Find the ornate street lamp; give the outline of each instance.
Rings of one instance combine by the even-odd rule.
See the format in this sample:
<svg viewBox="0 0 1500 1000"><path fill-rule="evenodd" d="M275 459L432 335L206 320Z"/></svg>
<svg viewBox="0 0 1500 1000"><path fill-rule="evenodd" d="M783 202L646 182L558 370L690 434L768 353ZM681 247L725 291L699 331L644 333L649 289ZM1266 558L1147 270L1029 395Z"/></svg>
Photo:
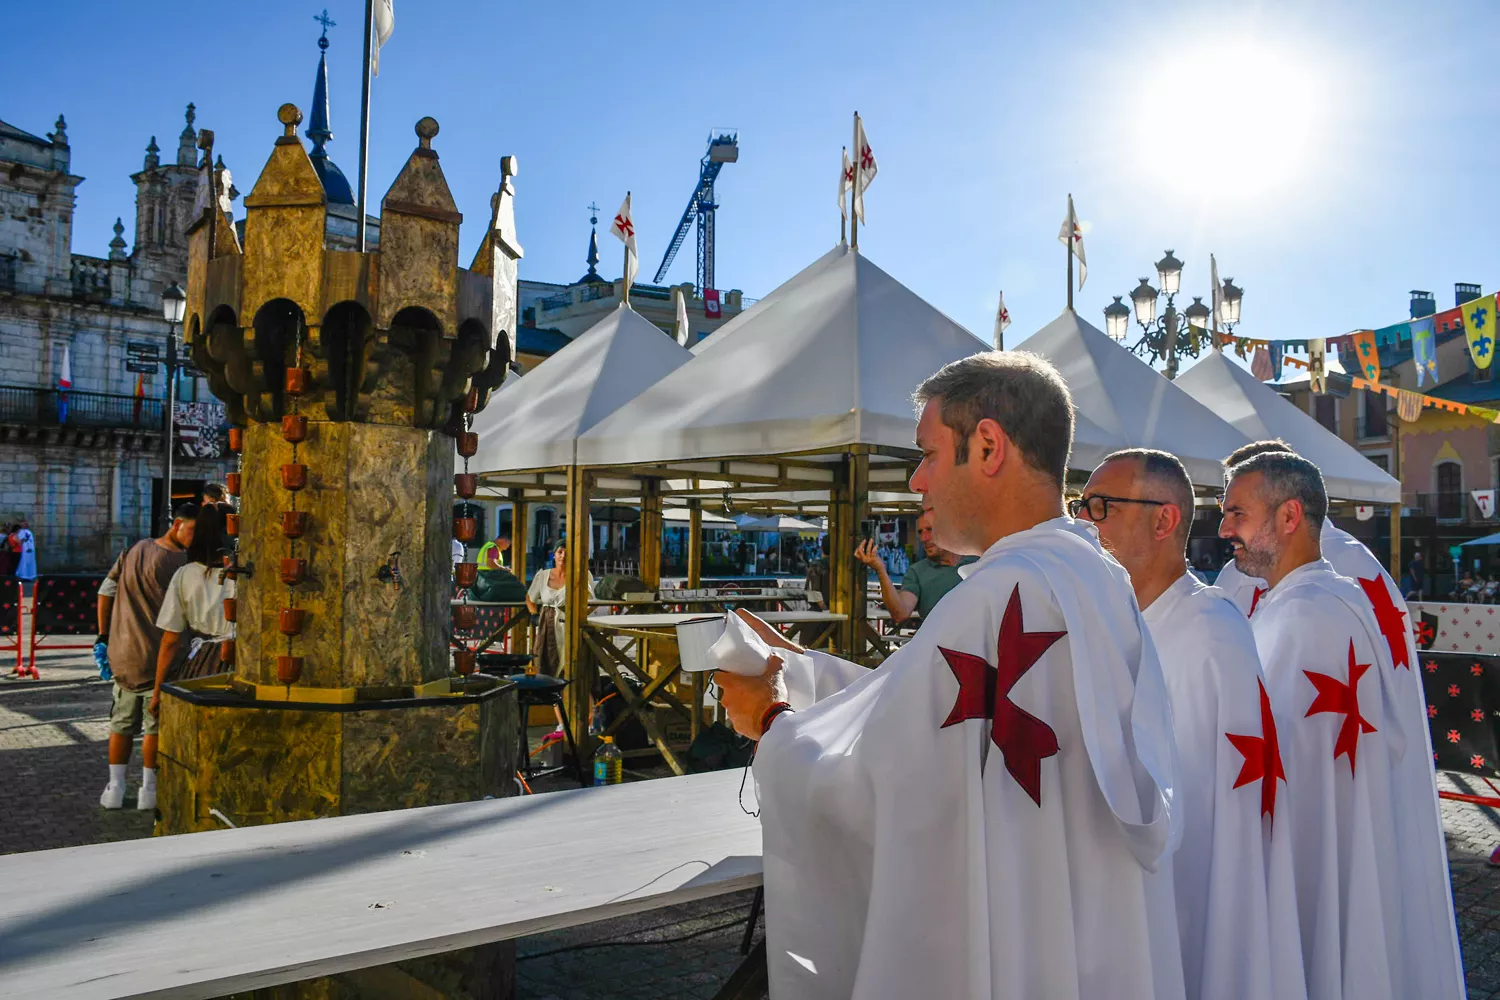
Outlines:
<svg viewBox="0 0 1500 1000"><path fill-rule="evenodd" d="M167 382L164 409L164 473L162 493L163 503L163 518L168 528L173 521L172 503L172 490L174 447L174 417L176 380L179 368L184 366L178 361L177 340L177 328L185 316L186 296L180 285L174 283L162 293L162 315L169 324L165 372Z"/></svg>
<svg viewBox="0 0 1500 1000"><path fill-rule="evenodd" d="M1176 378L1180 352L1197 357L1205 344L1210 344L1215 322L1231 330L1239 322L1242 291L1226 279L1218 292L1219 314L1216 318L1212 309L1198 297L1180 313L1175 306L1175 297L1181 289L1181 276L1184 265L1169 248L1155 266L1160 284L1160 292L1145 278L1130 292L1135 320L1142 330L1142 338L1130 348L1140 356L1162 360L1167 378ZM1117 295L1114 302L1104 310L1109 336L1123 343L1127 333L1132 309L1125 306ZM1158 297L1165 294L1165 307L1158 316Z"/></svg>
<svg viewBox="0 0 1500 1000"><path fill-rule="evenodd" d="M1104 309L1106 320L1106 332L1110 337L1118 342L1123 342L1128 332L1131 309L1122 303L1122 296L1114 296L1111 304Z"/></svg>

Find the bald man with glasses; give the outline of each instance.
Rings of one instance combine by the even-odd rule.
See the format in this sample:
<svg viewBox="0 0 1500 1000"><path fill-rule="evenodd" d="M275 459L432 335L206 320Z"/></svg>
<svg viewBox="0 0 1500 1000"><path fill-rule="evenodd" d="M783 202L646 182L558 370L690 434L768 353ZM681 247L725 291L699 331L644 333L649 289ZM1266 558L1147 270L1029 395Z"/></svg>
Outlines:
<svg viewBox="0 0 1500 1000"><path fill-rule="evenodd" d="M1187 997L1250 1000L1305 996L1289 836L1276 837L1272 816L1282 780L1275 750L1275 727L1250 624L1228 599L1187 572L1186 546L1194 511L1194 489L1179 459L1161 451L1134 449L1111 454L1095 471L1069 512L1097 528L1102 545L1126 568L1163 667L1181 763L1180 792L1185 819L1181 845L1174 858L1173 875Z"/></svg>

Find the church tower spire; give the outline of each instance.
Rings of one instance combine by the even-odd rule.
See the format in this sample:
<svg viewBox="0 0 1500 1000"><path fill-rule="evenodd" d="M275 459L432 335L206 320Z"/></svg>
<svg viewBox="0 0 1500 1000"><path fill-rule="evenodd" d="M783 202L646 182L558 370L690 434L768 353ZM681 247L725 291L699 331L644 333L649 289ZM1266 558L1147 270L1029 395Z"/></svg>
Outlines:
<svg viewBox="0 0 1500 1000"><path fill-rule="evenodd" d="M594 281L601 282L605 280L597 273L596 266L600 259L597 237L598 207L594 202L588 207L591 213L591 231L588 252L586 258L588 269L587 273L580 279L580 283Z"/></svg>
<svg viewBox="0 0 1500 1000"><path fill-rule="evenodd" d="M326 54L329 44L327 29L336 25L325 10L313 19L324 27L318 42L320 54L307 128L304 134L312 143L312 148L308 155L321 182L330 204L353 204L354 200L349 183L340 170L331 160L325 146L333 137L330 124Z"/></svg>

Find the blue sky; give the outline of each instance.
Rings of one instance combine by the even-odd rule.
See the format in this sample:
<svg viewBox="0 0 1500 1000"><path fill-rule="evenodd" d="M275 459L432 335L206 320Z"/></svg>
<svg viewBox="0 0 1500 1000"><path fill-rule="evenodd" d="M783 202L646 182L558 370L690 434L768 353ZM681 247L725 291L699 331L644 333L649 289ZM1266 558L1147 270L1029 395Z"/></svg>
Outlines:
<svg viewBox="0 0 1500 1000"><path fill-rule="evenodd" d="M1209 252L1245 291L1243 334L1266 337L1328 336L1403 319L1409 288L1432 289L1445 309L1456 280L1494 286L1500 265L1493 229L1500 105L1493 67L1494 7L1484 2L1245 3L830 3L765 0L756 4L395 2L396 26L375 85L370 191L381 196L415 144L412 124L429 113L443 126L435 143L465 223L462 262L473 255L502 154L519 156L518 211L526 278L567 282L582 274L591 199L609 215L632 189L645 278L649 280L691 192L709 131L737 127L742 154L719 181L717 284L761 297L837 241L836 172L855 108L862 112L881 170L868 195L861 247L871 259L985 339L1001 287L1014 319L1011 344L1048 322L1063 308L1063 248L1055 239L1070 190L1085 223L1090 275L1076 305L1096 325L1112 294L1126 294L1169 246L1185 261L1184 292L1207 295ZM13 5L0 41L0 119L42 135L65 113L80 187L73 249L104 255L115 215L132 216L134 172L152 133L170 157L189 99L246 193L270 152L280 102L309 107L322 2L94 3ZM330 0L333 156L352 180L356 171L362 2ZM619 274L618 242L605 238L603 273ZM689 242L667 281L692 279Z"/></svg>

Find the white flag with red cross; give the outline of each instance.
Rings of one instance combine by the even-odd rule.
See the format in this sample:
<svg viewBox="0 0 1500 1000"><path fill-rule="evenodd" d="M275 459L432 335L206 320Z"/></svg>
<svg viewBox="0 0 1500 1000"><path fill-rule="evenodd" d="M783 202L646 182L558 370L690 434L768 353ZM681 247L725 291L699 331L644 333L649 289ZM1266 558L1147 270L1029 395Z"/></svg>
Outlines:
<svg viewBox="0 0 1500 1000"><path fill-rule="evenodd" d="M637 251L635 229L632 218L631 193L628 192L612 223L610 231L626 245L626 270L625 279L627 287L633 283L636 271Z"/></svg>
<svg viewBox="0 0 1500 1000"><path fill-rule="evenodd" d="M875 177L878 171L877 163L866 136L861 118L856 112L854 139L856 176L854 186L854 210L859 222L865 222L863 207L863 194Z"/></svg>
<svg viewBox="0 0 1500 1000"><path fill-rule="evenodd" d="M1004 350L1004 340L1003 335L1005 330L1011 323L1010 315L1005 304L1002 291L1000 295L995 321L993 335L993 345L996 350Z"/></svg>
<svg viewBox="0 0 1500 1000"><path fill-rule="evenodd" d="M848 194L854 183L854 168L849 156L848 148L844 147L842 151L842 160L841 173L838 191L838 198L841 215L846 220L849 213Z"/></svg>
<svg viewBox="0 0 1500 1000"><path fill-rule="evenodd" d="M1069 247L1070 253L1077 259L1079 267L1078 288L1082 288L1086 278L1086 259L1081 228L1079 224L1071 194L1068 197L1067 215L1060 229L1058 240Z"/></svg>

